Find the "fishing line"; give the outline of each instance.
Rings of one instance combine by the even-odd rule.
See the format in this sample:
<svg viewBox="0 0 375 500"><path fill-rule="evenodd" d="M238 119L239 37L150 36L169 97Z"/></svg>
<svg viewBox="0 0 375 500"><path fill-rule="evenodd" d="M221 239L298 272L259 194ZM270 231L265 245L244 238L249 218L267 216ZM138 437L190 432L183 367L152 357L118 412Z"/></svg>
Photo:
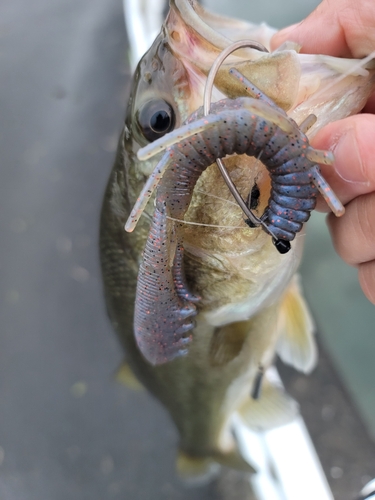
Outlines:
<svg viewBox="0 0 375 500"><path fill-rule="evenodd" d="M212 194L196 188L195 187L194 192L195 192L203 194L206 196L214 198L226 203L233 205L237 207L238 207L238 203L236 203L232 201L226 199Z"/></svg>
<svg viewBox="0 0 375 500"><path fill-rule="evenodd" d="M206 227L210 227L228 229L248 229L248 227L244 226L228 226L211 224L199 223L197 222L187 221L180 219L175 218L168 216L166 216L167 219L184 224L199 226Z"/></svg>

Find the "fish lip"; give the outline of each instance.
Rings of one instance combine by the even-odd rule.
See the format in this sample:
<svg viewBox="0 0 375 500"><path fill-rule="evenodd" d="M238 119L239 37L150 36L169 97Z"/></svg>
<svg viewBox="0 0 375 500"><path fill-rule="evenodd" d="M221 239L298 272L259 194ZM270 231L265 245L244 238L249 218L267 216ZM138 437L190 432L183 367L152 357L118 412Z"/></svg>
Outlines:
<svg viewBox="0 0 375 500"><path fill-rule="evenodd" d="M171 10L177 11L183 22L188 28L193 30L203 38L213 44L220 51L226 48L229 44L233 43L234 40L224 35L218 31L218 24L237 31L239 27L243 27L243 38L249 38L245 33L249 28L256 29L262 28L266 34L263 38L266 42L267 49L270 50L270 41L274 33L276 33L277 29L270 27L266 23L256 24L249 21L242 21L236 18L232 18L222 15L210 12L195 0L170 0ZM242 54L249 54L248 48L242 50Z"/></svg>
<svg viewBox="0 0 375 500"><path fill-rule="evenodd" d="M216 14L213 14L206 10L194 0L171 0L170 5L170 11L163 28L168 36L170 45L175 52L178 53L179 42L180 36L177 37L177 43L174 34L182 30L193 44L198 42L193 38L197 38L206 43L211 45L211 52L218 54L236 40L245 39L252 39L262 43L270 51L270 40L277 30L269 26L265 23L258 25L247 21L243 21ZM255 50L246 48L242 48L237 51L236 55L247 60L254 59ZM231 38L225 35L219 30L220 25L226 27L221 29L231 30ZM201 70L207 70L207 66L200 66L197 60L194 58L190 60L195 63Z"/></svg>
<svg viewBox="0 0 375 500"><path fill-rule="evenodd" d="M205 9L201 8L199 13L197 12L198 8L196 2L189 0L188 1L182 0L170 0L171 8L176 10L181 18L182 22L187 26L194 30L198 34L205 39L215 44L218 49L225 49L231 42L231 40L222 35L209 26L204 20Z"/></svg>

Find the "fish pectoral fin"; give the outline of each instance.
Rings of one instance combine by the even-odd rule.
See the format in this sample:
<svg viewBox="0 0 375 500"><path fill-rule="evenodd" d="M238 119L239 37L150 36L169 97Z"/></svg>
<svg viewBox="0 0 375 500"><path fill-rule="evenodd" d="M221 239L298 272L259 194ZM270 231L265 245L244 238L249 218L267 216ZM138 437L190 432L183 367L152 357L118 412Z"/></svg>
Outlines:
<svg viewBox="0 0 375 500"><path fill-rule="evenodd" d="M283 362L291 366L304 373L310 373L315 367L318 359L317 348L314 336L314 325L311 314L303 297L301 288L298 277L299 276L295 276L284 295L281 306L278 322L279 333L277 347L277 352Z"/></svg>
<svg viewBox="0 0 375 500"><path fill-rule="evenodd" d="M210 347L210 362L212 366L223 366L225 365L237 357L241 352L249 330L249 321L244 321L242 322L238 322L216 328L211 340Z"/></svg>
<svg viewBox="0 0 375 500"><path fill-rule="evenodd" d="M129 365L128 362L124 361L117 370L115 374L115 380L120 383L131 389L136 391L145 390L145 388L134 374Z"/></svg>
<svg viewBox="0 0 375 500"><path fill-rule="evenodd" d="M266 431L292 422L299 412L299 407L295 400L286 394L283 389L270 383L265 376L263 384L262 391L259 399L250 398L240 407L239 412L241 418L247 427L256 431Z"/></svg>

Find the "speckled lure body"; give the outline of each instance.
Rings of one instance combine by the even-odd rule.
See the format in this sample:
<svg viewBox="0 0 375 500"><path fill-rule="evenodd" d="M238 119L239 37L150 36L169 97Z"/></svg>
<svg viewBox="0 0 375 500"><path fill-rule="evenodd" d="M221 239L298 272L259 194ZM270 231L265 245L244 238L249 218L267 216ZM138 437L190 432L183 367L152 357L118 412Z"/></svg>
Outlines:
<svg viewBox="0 0 375 500"><path fill-rule="evenodd" d="M180 241L174 241L172 223L166 216L166 208L164 203L159 203L155 210L141 265L139 270L135 310L134 328L136 340L141 351L152 364L159 364L180 355L188 353L186 347L191 338L185 335L193 326L190 318L196 314L196 308L192 303L198 299L189 293L183 279L183 247Z"/></svg>
<svg viewBox="0 0 375 500"><path fill-rule="evenodd" d="M194 302L198 299L189 293L182 269L182 236L180 224L166 217L182 220L189 206L196 182L205 169L219 158L235 154L253 156L261 159L271 176L272 186L269 202L262 219L275 237L287 241L292 241L310 216L311 211L315 208L317 193L321 190L332 206L336 201L320 173L318 165L310 159L323 154L312 149L306 136L293 120L289 119L283 111L253 98L243 97L234 100L226 99L212 105L210 117L204 117L202 108L190 116L185 125L145 148L142 152L147 156L166 148L164 144L179 140L176 144L167 147L164 155L148 181L129 219L135 225L147 200L157 185L155 212L139 272L135 313L135 335L139 348L148 361L154 364L160 364L187 353L188 344L191 339L188 335L195 325L190 318L197 312Z"/></svg>
<svg viewBox="0 0 375 500"><path fill-rule="evenodd" d="M294 125L288 133L275 123L250 109L246 109L246 105L261 104L253 99L244 97L233 100L225 99L213 105L210 112L220 118L218 126L196 135L170 148L165 157L169 165L158 188L158 197L163 196L167 204L168 214L172 217L182 219L190 203L195 185L202 172L217 159L233 154L244 154L259 158L271 174L272 186L269 203L263 217L267 226L277 238L292 241L310 216L311 211L315 208L318 189L314 184L319 175L319 167L307 158L306 153L309 147L308 138ZM199 112L189 118L188 122L196 122Z"/></svg>

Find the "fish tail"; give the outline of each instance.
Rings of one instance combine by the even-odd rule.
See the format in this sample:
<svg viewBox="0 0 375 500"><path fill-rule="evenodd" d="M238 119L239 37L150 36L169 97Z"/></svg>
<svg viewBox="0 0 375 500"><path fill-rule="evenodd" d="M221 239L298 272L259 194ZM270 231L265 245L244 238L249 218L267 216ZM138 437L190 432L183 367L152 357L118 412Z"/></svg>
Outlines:
<svg viewBox="0 0 375 500"><path fill-rule="evenodd" d="M181 479L191 484L198 485L206 484L215 478L218 474L220 470L219 464L211 457L192 456L181 451L180 450L177 457L176 466L177 472Z"/></svg>
<svg viewBox="0 0 375 500"><path fill-rule="evenodd" d="M256 472L254 468L244 459L237 447L236 447L228 452L217 451L207 456L198 456L190 455L182 451L179 451L176 466L179 476L184 480L190 483L199 484L207 483L217 476L222 466L237 470L245 473L252 474Z"/></svg>

